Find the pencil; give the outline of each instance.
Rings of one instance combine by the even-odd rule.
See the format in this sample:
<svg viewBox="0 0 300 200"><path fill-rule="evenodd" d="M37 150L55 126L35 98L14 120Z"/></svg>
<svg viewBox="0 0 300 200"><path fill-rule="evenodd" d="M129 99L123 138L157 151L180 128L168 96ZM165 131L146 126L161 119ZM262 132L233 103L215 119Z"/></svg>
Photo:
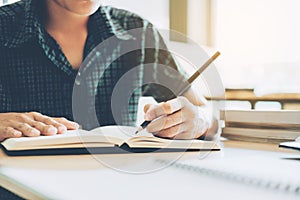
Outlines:
<svg viewBox="0 0 300 200"><path fill-rule="evenodd" d="M205 62L192 76L187 80L188 84L187 87L186 87L180 91L177 95L180 96L184 94L190 88L190 84L191 84L207 69L210 65L220 54L221 53L217 51L214 55ZM138 133L147 127L151 122L152 121L144 121L138 128L136 132L134 133L136 134ZM177 96L173 95L168 98L170 100L176 98L176 97Z"/></svg>

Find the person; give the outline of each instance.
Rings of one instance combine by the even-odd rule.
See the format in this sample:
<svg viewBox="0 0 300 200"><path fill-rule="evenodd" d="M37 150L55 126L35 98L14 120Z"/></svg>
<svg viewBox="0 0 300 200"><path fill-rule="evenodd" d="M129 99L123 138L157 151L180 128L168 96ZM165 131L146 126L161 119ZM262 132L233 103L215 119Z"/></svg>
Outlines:
<svg viewBox="0 0 300 200"><path fill-rule="evenodd" d="M113 36L121 36L127 33L130 29L147 27L155 32L155 28L146 20L128 11L101 5L101 0L23 0L0 8L0 136L0 140L25 136L51 135L64 133L68 130L79 129L78 123L74 122L72 99L74 85L80 86L80 82L76 82L83 61L100 43ZM164 88L149 84L145 92L137 94L130 105L131 121L134 121L137 109L138 99L141 95L153 93L153 96L162 103L155 105L145 105L145 120L155 120L146 128L150 132L154 133L158 136L166 138L187 139L198 138L205 135L209 129L209 120L201 109L204 104L203 99L196 95L190 88L185 94L176 99L179 106L172 107L169 100L165 102L161 97L167 92ZM145 55L140 55L140 51L131 53L124 58L117 59L111 65L112 67L105 71L106 76L97 84L98 92L96 96L96 105L93 105L101 125L115 124L110 104L113 87L124 72L122 70L116 74L113 67L120 69L127 69L142 63L157 63L170 66L177 70L176 63L167 51L156 49L147 49ZM160 39L160 46L165 45L160 37L153 39L153 43ZM91 129L94 125L88 125L84 128ZM106 56L102 59L110 60ZM89 83L85 79L87 87ZM84 125L84 121L79 124Z"/></svg>

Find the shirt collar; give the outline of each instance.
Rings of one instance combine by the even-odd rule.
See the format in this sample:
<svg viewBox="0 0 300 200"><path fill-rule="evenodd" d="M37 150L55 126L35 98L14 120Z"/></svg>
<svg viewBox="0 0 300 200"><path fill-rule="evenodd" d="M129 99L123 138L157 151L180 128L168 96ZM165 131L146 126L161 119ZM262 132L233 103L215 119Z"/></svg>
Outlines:
<svg viewBox="0 0 300 200"><path fill-rule="evenodd" d="M96 34L96 38L100 39L101 38L102 40L114 36L120 40L128 40L133 39L135 38L131 35L129 33L122 25L119 20L115 20L112 16L112 10L113 8L109 6L101 6L98 10L98 11L93 14L90 18L89 25L89 29L90 33L95 34Z"/></svg>
<svg viewBox="0 0 300 200"><path fill-rule="evenodd" d="M5 46L12 47L16 47L27 42L28 41L33 38L39 38L43 37L43 29L41 25L39 10L40 12L43 8L43 1L39 0L25 0L25 6L24 13L22 13L24 21L19 26L14 34L6 40ZM116 36L119 40L129 40L135 38L129 34L122 26L118 21L111 18L111 7L107 6L101 6L90 18L89 25L90 33L96 34L96 38L103 40L112 36ZM104 30L102 25L101 27L100 24L105 24Z"/></svg>

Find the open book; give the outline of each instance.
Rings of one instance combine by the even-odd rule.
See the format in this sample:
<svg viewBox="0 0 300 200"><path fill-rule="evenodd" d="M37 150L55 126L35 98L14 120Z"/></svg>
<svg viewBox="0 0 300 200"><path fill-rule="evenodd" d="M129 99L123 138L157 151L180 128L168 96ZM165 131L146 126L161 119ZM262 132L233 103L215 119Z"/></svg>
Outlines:
<svg viewBox="0 0 300 200"><path fill-rule="evenodd" d="M300 152L300 137L299 137L294 141L290 142L286 142L280 143L279 147L292 149L297 150L299 150Z"/></svg>
<svg viewBox="0 0 300 200"><path fill-rule="evenodd" d="M193 140L172 140L156 137L146 131L142 131L138 134L134 134L136 130L136 127L118 126L105 126L89 131L82 130L68 131L64 134L49 136L32 137L12 138L6 140L1 143L2 149L9 155L50 155L83 154L122 153L126 153L135 152L139 153L154 152L168 152L192 150L219 150L218 146L214 141Z"/></svg>

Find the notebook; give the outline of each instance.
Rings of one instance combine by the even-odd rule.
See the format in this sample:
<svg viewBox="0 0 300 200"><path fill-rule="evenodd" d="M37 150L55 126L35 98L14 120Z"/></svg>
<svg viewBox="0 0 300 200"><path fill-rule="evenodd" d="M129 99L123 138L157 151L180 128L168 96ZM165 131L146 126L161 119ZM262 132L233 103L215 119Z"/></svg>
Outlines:
<svg viewBox="0 0 300 200"><path fill-rule="evenodd" d="M292 149L297 150L299 150L300 152L300 137L298 137L295 141L289 142L284 142L279 144L279 147Z"/></svg>
<svg viewBox="0 0 300 200"><path fill-rule="evenodd" d="M165 152L189 151L210 150L220 150L219 146L214 141L192 140L175 140L165 139L153 136L154 135L145 131L135 135L136 127L120 126L103 126L90 131L81 130L69 131L64 134L60 134L52 136L29 137L13 138L7 139L1 143L2 148L6 154L15 156L20 155L54 155L83 154L127 153Z"/></svg>
<svg viewBox="0 0 300 200"><path fill-rule="evenodd" d="M201 176L205 176L230 182L234 182L243 185L256 188L260 188L264 190L267 190L278 195L282 194L293 195L297 195L295 199L298 198L299 193L300 189L299 177L295 170L297 170L297 163L285 169L290 169L292 170L287 172L283 169L289 165L289 163L284 163L272 158L267 159L262 157L257 156L256 161L261 163L253 163L252 159L244 160L239 164L240 160L236 160L233 158L227 159L223 159L221 162L209 159L197 162L192 160L182 161L178 161L170 164L168 160L158 159L155 161L161 164L168 165L174 168L194 174L195 176L199 175L199 180L201 180ZM294 199L289 195L290 199ZM278 164L277 166L271 166ZM286 173L279 173L284 172Z"/></svg>

